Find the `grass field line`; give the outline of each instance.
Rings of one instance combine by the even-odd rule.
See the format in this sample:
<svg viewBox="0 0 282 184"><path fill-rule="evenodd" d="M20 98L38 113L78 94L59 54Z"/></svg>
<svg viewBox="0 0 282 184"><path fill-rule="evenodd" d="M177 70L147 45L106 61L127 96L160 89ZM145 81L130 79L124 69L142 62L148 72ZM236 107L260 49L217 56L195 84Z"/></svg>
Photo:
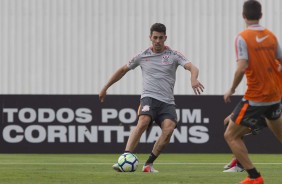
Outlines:
<svg viewBox="0 0 282 184"><path fill-rule="evenodd" d="M77 162L69 163L59 162L43 163L45 162L39 163L17 163L13 162L9 163L8 162L6 163L0 163L0 165L113 165L113 163L96 163L94 162L88 163L80 162L82 163ZM186 162L171 162L167 163L163 162L164 163L155 163L155 165L223 165L227 163L202 163L204 162L199 163L193 162L194 163ZM264 165L282 165L282 163L275 163L271 162L273 163L255 163L253 164ZM145 164L143 163L138 163L141 164Z"/></svg>

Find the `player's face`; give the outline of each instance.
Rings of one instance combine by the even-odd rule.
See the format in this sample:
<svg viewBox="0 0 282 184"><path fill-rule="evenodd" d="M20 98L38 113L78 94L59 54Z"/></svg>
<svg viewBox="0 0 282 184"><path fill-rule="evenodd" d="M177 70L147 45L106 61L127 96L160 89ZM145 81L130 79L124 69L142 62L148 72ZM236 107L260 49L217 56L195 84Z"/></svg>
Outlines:
<svg viewBox="0 0 282 184"><path fill-rule="evenodd" d="M165 45L164 44L167 38L167 37L164 33L153 31L151 35L150 34L150 39L152 43L153 47L153 52L158 53L163 52L163 51L165 47Z"/></svg>

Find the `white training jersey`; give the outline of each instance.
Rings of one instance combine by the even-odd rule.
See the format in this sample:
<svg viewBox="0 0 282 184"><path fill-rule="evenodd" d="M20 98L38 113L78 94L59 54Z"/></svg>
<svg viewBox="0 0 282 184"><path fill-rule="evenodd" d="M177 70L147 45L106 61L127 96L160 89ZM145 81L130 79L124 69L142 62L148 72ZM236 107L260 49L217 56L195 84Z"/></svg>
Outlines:
<svg viewBox="0 0 282 184"><path fill-rule="evenodd" d="M139 66L141 67L143 79L143 91L141 96L141 100L144 97L151 97L160 101L170 104L175 104L174 100L174 96L173 92L175 83L177 66L181 65L183 68L185 64L190 62L180 53L171 49L167 47L162 53L154 53L151 48L149 48L133 58L129 61L127 65L129 69L133 69Z"/></svg>

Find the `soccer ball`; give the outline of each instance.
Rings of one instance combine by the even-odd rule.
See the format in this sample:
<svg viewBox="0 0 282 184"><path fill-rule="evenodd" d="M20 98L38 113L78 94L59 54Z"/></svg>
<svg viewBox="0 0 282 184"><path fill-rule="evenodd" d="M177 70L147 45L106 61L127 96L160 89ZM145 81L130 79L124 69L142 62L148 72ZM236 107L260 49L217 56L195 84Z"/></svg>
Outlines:
<svg viewBox="0 0 282 184"><path fill-rule="evenodd" d="M133 172L137 169L138 165L138 161L139 163L137 156L131 153L125 153L121 155L118 159L118 165L121 171L124 172Z"/></svg>

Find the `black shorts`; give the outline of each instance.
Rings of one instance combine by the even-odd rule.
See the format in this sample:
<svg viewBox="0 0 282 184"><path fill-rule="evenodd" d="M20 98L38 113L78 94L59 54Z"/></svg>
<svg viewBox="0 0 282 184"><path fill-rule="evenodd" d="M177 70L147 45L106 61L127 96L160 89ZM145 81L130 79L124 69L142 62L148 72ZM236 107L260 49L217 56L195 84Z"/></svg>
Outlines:
<svg viewBox="0 0 282 184"><path fill-rule="evenodd" d="M160 126L161 126L161 123L166 119L170 119L176 123L177 125L177 118L176 109L174 104L168 104L166 103L150 97L145 97L140 100L140 106L138 112L138 116L143 115L149 115L151 118L151 122L155 122L154 121Z"/></svg>
<svg viewBox="0 0 282 184"><path fill-rule="evenodd" d="M280 103L274 104L275 105L263 106L251 106L247 100L241 100L237 105L234 110L232 115L231 118L234 123L248 127L253 131L253 130L260 129L264 128L266 125L264 118L266 118L270 120L275 120L279 118L281 114L281 112Z"/></svg>
<svg viewBox="0 0 282 184"><path fill-rule="evenodd" d="M249 134L256 135L260 134L265 127L267 127L267 124L265 119L262 115L258 120L256 124L251 128L253 129L250 129L250 133L245 134L247 135L251 135ZM227 127L229 123L230 122L227 122L226 127L227 129Z"/></svg>

